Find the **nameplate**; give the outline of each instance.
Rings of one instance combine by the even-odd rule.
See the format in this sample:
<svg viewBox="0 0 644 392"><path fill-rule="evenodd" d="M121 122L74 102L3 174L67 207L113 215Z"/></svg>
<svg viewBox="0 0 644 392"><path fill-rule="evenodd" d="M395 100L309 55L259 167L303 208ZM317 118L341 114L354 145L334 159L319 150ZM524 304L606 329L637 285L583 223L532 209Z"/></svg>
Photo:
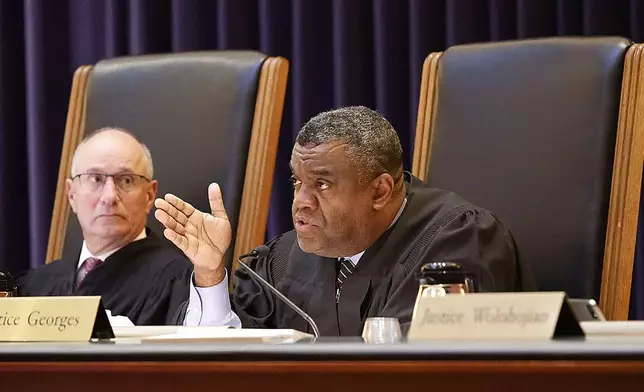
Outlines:
<svg viewBox="0 0 644 392"><path fill-rule="evenodd" d="M574 315L564 292L545 292L541 293L475 293L463 295L457 294L449 294L443 297L429 297L419 298L416 303L407 339L411 341L477 339L511 340L516 339L551 339L557 337L583 337L584 333Z"/></svg>
<svg viewBox="0 0 644 392"><path fill-rule="evenodd" d="M114 335L101 300L101 296L76 296L74 297L16 297L0 298L0 341L9 342L80 341L88 341L92 339L111 339Z"/></svg>

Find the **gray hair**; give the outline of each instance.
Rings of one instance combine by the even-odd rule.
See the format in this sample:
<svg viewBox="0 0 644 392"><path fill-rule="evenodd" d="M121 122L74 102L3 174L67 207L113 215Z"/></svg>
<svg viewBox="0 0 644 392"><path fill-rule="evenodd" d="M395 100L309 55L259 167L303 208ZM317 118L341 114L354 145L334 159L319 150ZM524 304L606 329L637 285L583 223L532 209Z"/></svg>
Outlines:
<svg viewBox="0 0 644 392"><path fill-rule="evenodd" d="M364 106L352 106L320 113L308 121L301 129L296 139L297 143L302 146L311 145L315 146L329 142L340 141L347 144L347 159L359 170L361 181L369 181L382 173L389 173L397 184L403 173L402 154L402 147L396 131L390 123L381 115L377 112Z"/></svg>
<svg viewBox="0 0 644 392"><path fill-rule="evenodd" d="M124 133L130 136L140 144L144 155L145 163L145 167L143 175L148 179L152 179L153 177L154 170L151 152L148 147L137 138L133 133L126 129L115 127L105 127L98 129L85 136L77 146L72 159L71 172L72 178L76 172L76 163L78 152L82 146L97 135L106 131L116 131Z"/></svg>

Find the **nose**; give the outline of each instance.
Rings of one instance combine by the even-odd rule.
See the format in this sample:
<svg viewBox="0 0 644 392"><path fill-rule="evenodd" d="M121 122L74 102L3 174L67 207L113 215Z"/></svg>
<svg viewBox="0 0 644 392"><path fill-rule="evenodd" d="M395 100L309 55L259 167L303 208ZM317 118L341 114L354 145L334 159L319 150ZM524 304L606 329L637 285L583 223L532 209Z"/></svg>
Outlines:
<svg viewBox="0 0 644 392"><path fill-rule="evenodd" d="M112 178L108 177L105 181L105 183L103 186L101 195L100 202L105 205L115 205L119 199L118 190Z"/></svg>
<svg viewBox="0 0 644 392"><path fill-rule="evenodd" d="M294 195L293 206L294 212L300 210L308 208L313 210L317 208L318 203L316 197L306 186L302 186L298 189L294 190Z"/></svg>

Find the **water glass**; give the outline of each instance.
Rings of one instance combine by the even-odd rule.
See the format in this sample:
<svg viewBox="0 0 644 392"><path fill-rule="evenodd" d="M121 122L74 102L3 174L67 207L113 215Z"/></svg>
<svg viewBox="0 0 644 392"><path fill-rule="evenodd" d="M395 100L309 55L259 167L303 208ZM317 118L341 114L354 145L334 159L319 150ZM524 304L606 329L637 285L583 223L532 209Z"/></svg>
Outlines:
<svg viewBox="0 0 644 392"><path fill-rule="evenodd" d="M367 319L364 326L362 336L363 340L367 343L377 344L394 343L400 342L402 338L401 328L398 318L382 317L373 317Z"/></svg>

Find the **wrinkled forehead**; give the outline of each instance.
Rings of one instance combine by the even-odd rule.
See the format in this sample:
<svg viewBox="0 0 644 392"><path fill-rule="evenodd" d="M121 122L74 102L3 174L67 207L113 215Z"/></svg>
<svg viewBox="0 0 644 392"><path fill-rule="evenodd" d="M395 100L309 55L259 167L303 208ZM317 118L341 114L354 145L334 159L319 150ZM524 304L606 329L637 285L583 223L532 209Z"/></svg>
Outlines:
<svg viewBox="0 0 644 392"><path fill-rule="evenodd" d="M309 171L314 171L323 169L328 170L343 170L347 165L347 147L346 143L339 141L334 142L324 143L317 145L301 145L297 143L293 147L290 164L293 170L298 169Z"/></svg>
<svg viewBox="0 0 644 392"><path fill-rule="evenodd" d="M118 172L137 172L143 170L145 166L144 154L141 145L134 139L128 135L118 132L106 132L106 134L100 134L89 140L80 146L76 154L73 168L77 173L91 171Z"/></svg>

